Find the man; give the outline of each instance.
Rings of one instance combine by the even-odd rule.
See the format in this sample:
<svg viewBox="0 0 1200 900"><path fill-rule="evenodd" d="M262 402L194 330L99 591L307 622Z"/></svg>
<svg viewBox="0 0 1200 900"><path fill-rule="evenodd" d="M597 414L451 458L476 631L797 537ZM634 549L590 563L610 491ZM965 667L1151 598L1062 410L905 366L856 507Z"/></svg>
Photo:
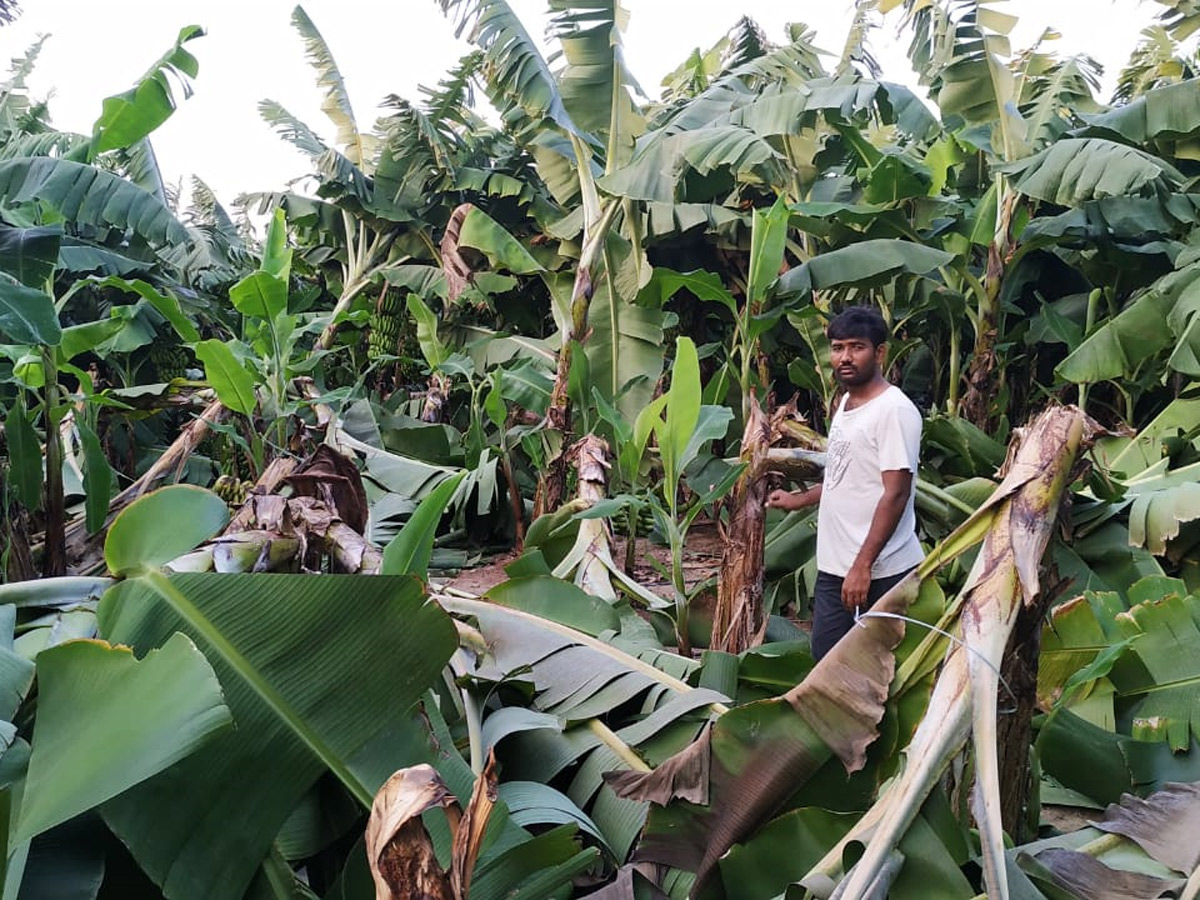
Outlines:
<svg viewBox="0 0 1200 900"><path fill-rule="evenodd" d="M803 492L773 491L766 504L791 511L819 503L817 542L818 575L815 589L811 646L814 658L821 659L853 625L855 613L866 610L924 558L915 530L914 496L922 418L911 400L882 376L889 330L877 309L852 306L835 317L827 328L833 372L846 391L830 425L823 483Z"/></svg>

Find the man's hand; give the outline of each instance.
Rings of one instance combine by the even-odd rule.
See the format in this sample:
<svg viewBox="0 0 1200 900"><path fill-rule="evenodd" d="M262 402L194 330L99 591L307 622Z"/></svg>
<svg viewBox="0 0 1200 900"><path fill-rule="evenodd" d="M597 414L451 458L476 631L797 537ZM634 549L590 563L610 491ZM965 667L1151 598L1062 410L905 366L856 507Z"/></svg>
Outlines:
<svg viewBox="0 0 1200 900"><path fill-rule="evenodd" d="M771 492L766 499L765 504L767 508L777 508L791 511L803 509L818 504L822 493L822 485L819 484L803 492L794 492L778 489Z"/></svg>
<svg viewBox="0 0 1200 900"><path fill-rule="evenodd" d="M871 580L871 567L869 563L866 564L856 561L843 579L841 599L844 607L852 613L861 607L866 607Z"/></svg>
<svg viewBox="0 0 1200 900"><path fill-rule="evenodd" d="M799 509L798 498L792 492L780 489L776 489L769 494L766 501L767 508L777 508L787 510Z"/></svg>

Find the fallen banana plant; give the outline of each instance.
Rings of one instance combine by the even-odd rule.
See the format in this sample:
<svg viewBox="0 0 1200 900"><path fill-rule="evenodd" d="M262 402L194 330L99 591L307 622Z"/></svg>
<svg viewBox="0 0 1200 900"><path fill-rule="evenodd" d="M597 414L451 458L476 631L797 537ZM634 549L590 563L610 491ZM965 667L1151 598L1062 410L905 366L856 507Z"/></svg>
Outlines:
<svg viewBox="0 0 1200 900"><path fill-rule="evenodd" d="M902 775L888 787L864 819L877 822L863 855L833 897L862 897L877 878L894 847L947 764L972 735L976 775L971 807L980 831L984 879L990 898L1005 900L1009 897L1005 866L996 735L1000 664L1021 605L1032 605L1040 595L1038 570L1079 454L1092 432L1089 420L1076 408L1060 408L1044 412L1023 435L996 495L1004 495L963 591L959 623L963 637L950 651L936 682L929 709L905 753L906 766ZM832 851L814 870L823 875L841 868ZM863 838L863 829L857 828L843 841Z"/></svg>
<svg viewBox="0 0 1200 900"><path fill-rule="evenodd" d="M668 652L655 640L653 630L626 604L616 608L547 573L512 578L480 599L447 590L430 595L445 611L473 620L483 640L462 642L475 653L474 665L464 674L485 687L524 680L533 682L532 710L511 706L489 711L480 728L488 747L500 744L506 779L546 782L578 762L565 792L568 800L591 818L617 864L624 861L644 822L647 804L621 799L603 782L602 773L613 769L647 772L646 748L666 741L672 748L691 742L710 716L726 713L725 697L712 690L693 687L685 679L698 668L696 661ZM649 758L656 762L671 750Z"/></svg>
<svg viewBox="0 0 1200 900"><path fill-rule="evenodd" d="M896 873L894 850L938 776L967 740L973 721L979 773L973 807L983 840L985 879L990 897L1007 898L996 783L995 724L999 662L1019 608L1039 596L1037 571L1079 452L1091 433L1090 421L1076 408L1048 409L1020 434L1004 479L990 499L929 554L920 567L884 597L803 681L780 698L743 705L720 717L702 739L710 756L706 803L698 805L671 804L652 811L636 857L697 873L692 897L704 886L724 852L761 825L834 754L850 774L862 768L887 704L919 685L944 656L950 628L961 627L963 640L955 639L943 665L927 711L906 752L906 767L847 836L801 882L819 897L860 898L885 893L887 875ZM984 541L966 588L939 623L898 668L893 652L904 636L904 614L924 579L980 541ZM664 765L649 774L619 773L609 779L623 797L662 801ZM843 850L851 840L868 843L864 856L847 874L842 871ZM684 797L678 783L666 787L665 796Z"/></svg>

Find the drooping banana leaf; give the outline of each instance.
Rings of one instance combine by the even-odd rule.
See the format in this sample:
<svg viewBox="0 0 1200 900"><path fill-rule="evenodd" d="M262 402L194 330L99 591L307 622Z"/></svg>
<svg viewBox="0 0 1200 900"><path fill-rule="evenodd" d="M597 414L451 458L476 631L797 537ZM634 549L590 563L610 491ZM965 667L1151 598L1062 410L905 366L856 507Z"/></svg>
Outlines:
<svg viewBox="0 0 1200 900"><path fill-rule="evenodd" d="M611 166L630 155L634 141L644 129L644 123L631 95L632 90L640 92L623 58L621 35L628 24L629 13L620 0L605 0L599 3L574 0L551 0L549 5L552 15L547 33L559 40L565 65L558 75L558 84L564 107L580 128L604 138L610 149L617 152L617 159L609 160Z"/></svg>
<svg viewBox="0 0 1200 900"><path fill-rule="evenodd" d="M470 41L480 47L485 53L485 71L490 96L499 103L502 114L510 108L517 108L535 122L548 118L568 134L582 135L583 131L572 119L565 106L554 74L542 55L537 43L505 0L437 0L443 12L456 21L456 32L460 37L465 31Z"/></svg>
<svg viewBox="0 0 1200 900"><path fill-rule="evenodd" d="M127 148L140 142L170 117L177 107L171 83L179 84L185 97L191 94L190 80L198 75L198 61L182 44L204 35L202 28L192 25L181 29L173 46L154 64L134 87L124 93L104 98L102 113L93 126L93 139L89 151L89 160L101 153L118 148Z"/></svg>
<svg viewBox="0 0 1200 900"><path fill-rule="evenodd" d="M856 285L869 285L883 283L901 274L926 275L951 262L954 254L908 241L897 239L875 239L861 242L819 255L781 276L776 283L775 292L785 296L807 296L812 290L829 290Z"/></svg>
<svg viewBox="0 0 1200 900"><path fill-rule="evenodd" d="M1178 143L1200 136L1200 97L1192 85L1182 82L1152 89L1127 103L1097 114L1083 116L1088 127L1079 130L1080 136L1108 136L1141 146L1150 146L1171 157Z"/></svg>
<svg viewBox="0 0 1200 900"><path fill-rule="evenodd" d="M337 129L336 143L344 147L349 160L356 166L366 167L373 161L375 137L361 133L358 128L343 77L323 37L302 7L298 5L293 10L291 22L304 41L307 57L317 75L317 83L325 92L321 107Z"/></svg>
<svg viewBox="0 0 1200 900"><path fill-rule="evenodd" d="M43 157L14 159L0 162L0 197L11 203L43 202L56 210L67 220L87 225L115 228L135 234L153 247L160 248L189 241L188 231L165 204L150 193L119 177L92 166L62 159Z"/></svg>
<svg viewBox="0 0 1200 900"><path fill-rule="evenodd" d="M546 782L568 767L576 767L566 794L593 819L615 857L623 862L645 819L646 804L618 797L601 777L605 771L648 768L643 756L656 761L693 737L710 709L722 710L725 697L711 690L692 688L682 680L697 664L662 649L650 629L627 605L615 608L563 581L537 575L516 577L489 592L490 603L462 597L438 595L439 602L452 613L471 616L483 634L488 653L477 661L477 677L496 680L507 678L532 680L533 706L542 715L534 721L509 721L515 710L490 726L497 713L484 720L484 732L498 736L508 778ZM633 717L616 718L618 711L641 708Z"/></svg>
<svg viewBox="0 0 1200 900"><path fill-rule="evenodd" d="M1011 176L1013 188L1027 196L1063 206L1078 206L1088 201L1115 196L1132 196L1166 198L1181 188L1185 180L1183 175L1168 162L1144 151L1101 138L1064 138L1030 158L1003 167L1003 171Z"/></svg>
<svg viewBox="0 0 1200 900"><path fill-rule="evenodd" d="M1084 829L1015 848L1007 855L1046 897L1072 896L1137 900L1150 897L1173 896L1192 897L1200 885L1200 849L1192 836L1200 825L1200 782L1171 784L1143 800L1128 794L1108 807L1103 819Z"/></svg>

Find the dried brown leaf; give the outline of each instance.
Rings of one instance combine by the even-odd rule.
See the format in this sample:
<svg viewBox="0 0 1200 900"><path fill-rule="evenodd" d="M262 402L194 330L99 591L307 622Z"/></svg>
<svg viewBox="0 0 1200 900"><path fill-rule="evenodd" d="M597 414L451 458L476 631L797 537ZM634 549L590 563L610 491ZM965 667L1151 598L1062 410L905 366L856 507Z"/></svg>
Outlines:
<svg viewBox="0 0 1200 900"><path fill-rule="evenodd" d="M1169 783L1146 800L1126 793L1118 804L1110 804L1103 821L1095 823L1095 827L1108 832L1123 835L1138 844L1151 857L1174 870L1189 874L1200 867L1200 783Z"/></svg>
<svg viewBox="0 0 1200 900"><path fill-rule="evenodd" d="M498 796L498 783L494 750L490 754L483 771L477 779L468 805L454 836L450 882L456 900L468 900L471 878L475 863L481 849L488 822Z"/></svg>
<svg viewBox="0 0 1200 900"><path fill-rule="evenodd" d="M897 618L871 616L861 620L818 664L802 682L786 694L785 698L841 760L848 773L857 771L865 765L866 749L876 738L895 671L894 649L904 637L904 623ZM920 592L921 578L914 572L882 597L871 610L877 613L904 614Z"/></svg>
<svg viewBox="0 0 1200 900"><path fill-rule="evenodd" d="M447 223L440 247L443 269L447 282L448 302L453 303L471 283L473 278L473 269L459 250L459 238L462 225L468 213L474 208L472 204L464 203L457 207L452 213Z"/></svg>
<svg viewBox="0 0 1200 900"><path fill-rule="evenodd" d="M296 471L284 479L292 488L296 497L310 497L321 501L336 516L360 534L365 530L367 519L367 500L361 476L355 463L327 444L322 444Z"/></svg>
<svg viewBox="0 0 1200 900"><path fill-rule="evenodd" d="M568 459L576 466L579 482L599 485L601 489L599 496L603 497L603 488L608 482L608 471L611 467L609 460L610 451L608 443L602 438L593 434L588 434L573 445L567 452ZM581 483L580 495L585 494Z"/></svg>
<svg viewBox="0 0 1200 900"><path fill-rule="evenodd" d="M637 896L634 887L635 872L639 874L636 866L626 865L619 869L613 882L598 891L587 895L588 900L634 900ZM652 900L666 900L667 896L647 877L648 897Z"/></svg>
<svg viewBox="0 0 1200 900"><path fill-rule="evenodd" d="M1133 871L1112 868L1087 853L1055 848L1039 852L1034 858L1050 872L1058 885L1075 896L1092 900L1151 900L1165 896L1173 896L1184 884L1184 879L1165 879Z"/></svg>
<svg viewBox="0 0 1200 900"><path fill-rule="evenodd" d="M709 800L709 782L711 751L711 725L706 725L702 733L683 750L664 761L652 771L647 773L629 770L605 772L602 777L618 796L628 799L653 803L663 806L676 798L699 804L707 804Z"/></svg>
<svg viewBox="0 0 1200 900"><path fill-rule="evenodd" d="M375 796L365 835L367 857L376 889L376 900L454 900L450 881L437 862L432 843L420 817L426 810L453 805L455 799L432 766L422 764L397 771L383 786Z"/></svg>

